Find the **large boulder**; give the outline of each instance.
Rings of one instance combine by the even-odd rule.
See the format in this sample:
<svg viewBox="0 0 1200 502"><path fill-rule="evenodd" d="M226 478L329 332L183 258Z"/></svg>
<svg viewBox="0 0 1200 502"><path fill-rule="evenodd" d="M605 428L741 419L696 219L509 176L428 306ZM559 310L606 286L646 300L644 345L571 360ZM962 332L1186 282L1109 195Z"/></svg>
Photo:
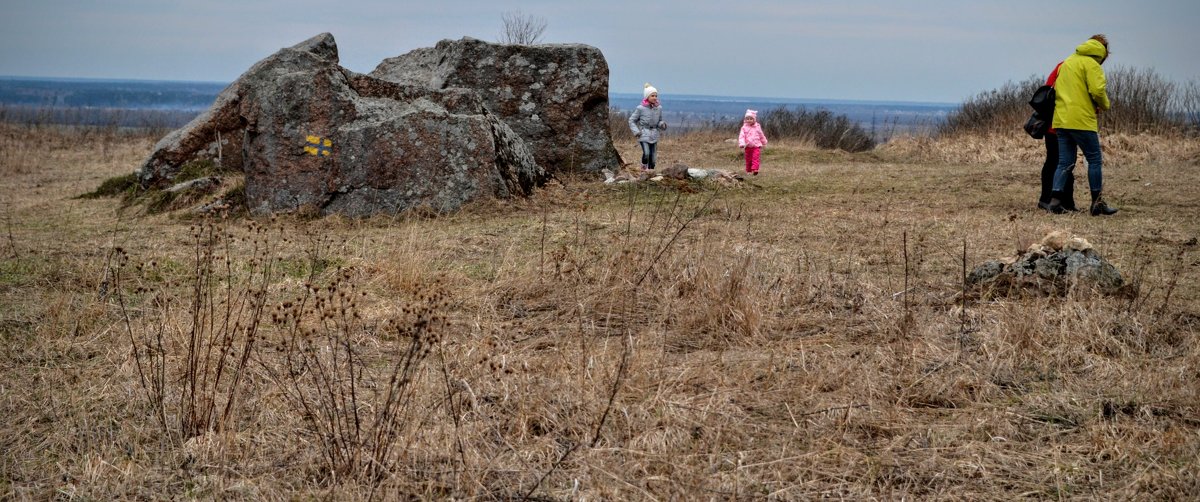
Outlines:
<svg viewBox="0 0 1200 502"><path fill-rule="evenodd" d="M479 92L488 108L500 117L526 141L540 166L551 172L579 171L597 173L606 168L613 169L620 167L620 159L613 145L608 126L608 66L599 48L578 44L514 45L488 43L467 37L457 40L443 40L432 48L422 48L397 57L386 59L371 72L371 76L398 83L425 86L432 89L467 88Z"/></svg>
<svg viewBox="0 0 1200 502"><path fill-rule="evenodd" d="M326 32L260 61L219 94L213 106L184 127L163 138L138 172L143 187L169 187L186 164L197 160L219 160L221 167L245 172L245 193L249 209L256 214L302 210L358 216L397 212L419 207L441 212L453 210L476 197L528 195L546 176L518 135L486 108L475 92L458 89L433 90L425 86L404 85L354 73L340 66L333 36Z"/></svg>

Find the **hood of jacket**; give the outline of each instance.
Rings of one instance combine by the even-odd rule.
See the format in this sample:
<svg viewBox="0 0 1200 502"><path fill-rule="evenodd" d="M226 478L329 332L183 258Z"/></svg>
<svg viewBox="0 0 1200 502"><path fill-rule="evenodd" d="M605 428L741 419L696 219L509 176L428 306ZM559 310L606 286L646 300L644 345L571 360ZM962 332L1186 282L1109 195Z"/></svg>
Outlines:
<svg viewBox="0 0 1200 502"><path fill-rule="evenodd" d="M1107 94L1107 80L1100 63L1108 52L1099 41L1089 39L1077 47L1076 53L1066 59L1060 66L1055 84L1055 105L1052 126L1055 130L1069 129L1087 131L1098 131L1097 109L1106 110L1112 106Z"/></svg>
<svg viewBox="0 0 1200 502"><path fill-rule="evenodd" d="M1090 39L1076 47L1076 54L1084 56L1088 56L1093 58L1098 62L1103 61L1107 53L1107 50L1102 43L1094 39Z"/></svg>

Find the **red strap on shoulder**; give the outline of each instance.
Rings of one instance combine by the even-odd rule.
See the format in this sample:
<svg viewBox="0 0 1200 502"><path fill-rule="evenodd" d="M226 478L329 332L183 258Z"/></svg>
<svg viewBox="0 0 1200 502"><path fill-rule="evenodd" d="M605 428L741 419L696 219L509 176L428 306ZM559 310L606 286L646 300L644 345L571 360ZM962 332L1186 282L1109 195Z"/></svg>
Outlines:
<svg viewBox="0 0 1200 502"><path fill-rule="evenodd" d="M1059 69L1063 63L1061 61L1053 70L1048 77L1045 85L1054 86L1057 78Z"/></svg>

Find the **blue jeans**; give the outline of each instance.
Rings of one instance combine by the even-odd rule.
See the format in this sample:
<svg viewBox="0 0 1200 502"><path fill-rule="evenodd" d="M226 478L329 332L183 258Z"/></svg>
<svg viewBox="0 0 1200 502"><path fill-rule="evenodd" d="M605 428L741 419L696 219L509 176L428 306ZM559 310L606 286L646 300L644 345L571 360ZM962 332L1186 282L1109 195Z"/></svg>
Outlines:
<svg viewBox="0 0 1200 502"><path fill-rule="evenodd" d="M1057 129L1059 149L1058 165L1054 176L1053 189L1056 193L1064 191L1067 182L1070 178L1077 159L1077 148L1082 150L1088 165L1088 178L1091 191L1097 193L1102 191L1102 154L1097 131L1092 131L1065 129Z"/></svg>
<svg viewBox="0 0 1200 502"><path fill-rule="evenodd" d="M650 169L654 169L656 164L657 143L639 142L643 152L641 162L642 166L647 167Z"/></svg>

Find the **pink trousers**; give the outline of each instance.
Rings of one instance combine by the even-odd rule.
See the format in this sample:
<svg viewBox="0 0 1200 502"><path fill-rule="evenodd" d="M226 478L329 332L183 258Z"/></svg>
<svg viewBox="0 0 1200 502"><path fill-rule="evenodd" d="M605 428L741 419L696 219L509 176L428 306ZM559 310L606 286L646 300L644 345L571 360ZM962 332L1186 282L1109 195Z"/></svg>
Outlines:
<svg viewBox="0 0 1200 502"><path fill-rule="evenodd" d="M760 159L761 147L747 147L744 149L745 165L745 169L747 173L751 173L758 172L760 167Z"/></svg>

